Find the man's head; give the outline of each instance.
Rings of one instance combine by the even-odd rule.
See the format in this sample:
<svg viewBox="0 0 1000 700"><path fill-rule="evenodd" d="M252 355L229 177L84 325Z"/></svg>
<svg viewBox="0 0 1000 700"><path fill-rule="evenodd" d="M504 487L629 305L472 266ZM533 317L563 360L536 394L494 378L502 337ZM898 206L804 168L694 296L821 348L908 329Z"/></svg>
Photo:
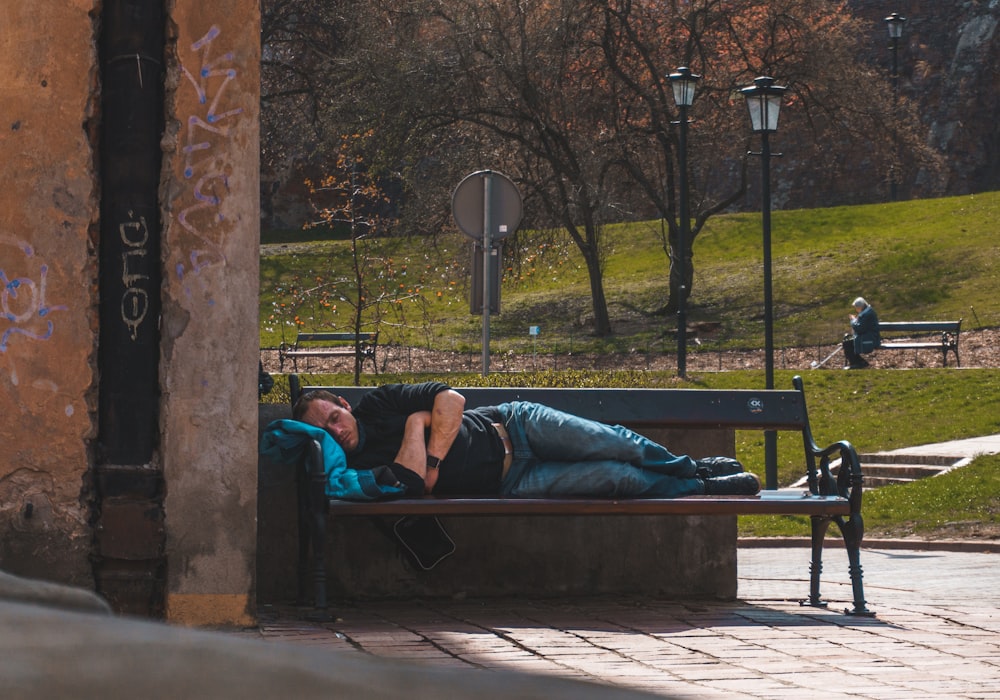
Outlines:
<svg viewBox="0 0 1000 700"><path fill-rule="evenodd" d="M857 297L853 303L854 308L860 312L869 306L867 302L863 297Z"/></svg>
<svg viewBox="0 0 1000 700"><path fill-rule="evenodd" d="M348 452L357 448L360 438L357 423L351 412L351 407L344 398L324 390L315 390L304 394L298 399L293 408L292 415L293 419L324 429Z"/></svg>

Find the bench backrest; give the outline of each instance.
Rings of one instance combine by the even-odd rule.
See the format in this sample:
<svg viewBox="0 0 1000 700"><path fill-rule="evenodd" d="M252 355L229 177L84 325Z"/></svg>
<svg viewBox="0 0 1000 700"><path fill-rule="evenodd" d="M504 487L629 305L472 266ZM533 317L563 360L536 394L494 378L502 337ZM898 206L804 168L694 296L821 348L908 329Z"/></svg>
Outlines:
<svg viewBox="0 0 1000 700"><path fill-rule="evenodd" d="M529 401L539 403L583 417L609 423L620 423L632 426L662 426L698 428L775 429L804 430L809 426L800 377L796 377L796 390L627 389L591 388L574 389L558 388L456 388L466 399L467 408L492 405L513 401ZM352 406L372 387L338 387L300 386L297 375L291 375L292 403L303 393L317 389L325 389L344 397Z"/></svg>
<svg viewBox="0 0 1000 700"><path fill-rule="evenodd" d="M960 327L963 319L956 321L935 321L913 322L879 322L879 328L880 332L909 332L918 333L949 332L956 333L960 332Z"/></svg>

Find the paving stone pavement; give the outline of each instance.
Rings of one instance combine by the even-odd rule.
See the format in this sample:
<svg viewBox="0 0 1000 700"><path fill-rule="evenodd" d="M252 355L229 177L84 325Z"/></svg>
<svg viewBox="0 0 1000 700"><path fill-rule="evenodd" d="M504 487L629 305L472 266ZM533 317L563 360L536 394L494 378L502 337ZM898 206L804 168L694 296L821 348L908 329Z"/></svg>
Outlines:
<svg viewBox="0 0 1000 700"><path fill-rule="evenodd" d="M339 606L334 622L310 622L296 609L269 608L262 611L259 628L238 633L282 644L303 645L350 655L359 653L440 667L509 670L589 681L664 697L709 699L786 698L907 700L953 698L1000 698L1000 554L970 551L865 549L862 554L867 600L876 618L852 617L841 613L851 600L846 554L831 545L825 555L822 588L829 609L802 607L796 602L808 593L808 548L740 548L738 602L664 601L636 598L374 602Z"/></svg>

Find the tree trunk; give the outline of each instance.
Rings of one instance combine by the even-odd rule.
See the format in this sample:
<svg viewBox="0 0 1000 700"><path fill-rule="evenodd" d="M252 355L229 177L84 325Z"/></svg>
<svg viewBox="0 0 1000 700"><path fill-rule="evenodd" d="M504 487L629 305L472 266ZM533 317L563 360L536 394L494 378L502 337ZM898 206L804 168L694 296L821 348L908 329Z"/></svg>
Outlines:
<svg viewBox="0 0 1000 700"><path fill-rule="evenodd" d="M590 208L582 207L584 214L584 228L583 233L565 213L563 220L565 228L580 251L585 261L590 282L592 306L594 315L594 334L599 337L611 336L612 331L603 281L603 268L601 262L601 243L600 228Z"/></svg>
<svg viewBox="0 0 1000 700"><path fill-rule="evenodd" d="M605 337L611 335L612 331L606 298L603 283L603 273L598 258L594 255L585 255L591 291L592 306L594 314L594 334L599 337Z"/></svg>

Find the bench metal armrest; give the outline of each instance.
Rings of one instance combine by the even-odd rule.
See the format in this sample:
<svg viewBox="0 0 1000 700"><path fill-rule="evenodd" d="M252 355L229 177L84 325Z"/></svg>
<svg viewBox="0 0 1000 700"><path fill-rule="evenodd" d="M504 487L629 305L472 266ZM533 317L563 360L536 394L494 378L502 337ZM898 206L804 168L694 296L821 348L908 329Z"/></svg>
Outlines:
<svg viewBox="0 0 1000 700"><path fill-rule="evenodd" d="M861 496L863 485L863 476L857 452L849 441L839 441L823 449L814 451L813 456L819 460L818 466L811 465L809 477L810 490L817 495L833 495L846 498L850 501L852 513L859 513L861 508ZM829 468L832 456L840 456L840 467L835 478Z"/></svg>
<svg viewBox="0 0 1000 700"><path fill-rule="evenodd" d="M327 502L325 490L326 484L326 474L321 443L317 440L310 440L307 445L303 462L303 472L305 480L305 490L307 498L307 504L311 512L325 513L327 508Z"/></svg>
<svg viewBox="0 0 1000 700"><path fill-rule="evenodd" d="M838 441L823 449L814 441L807 413L802 433L807 461L807 478L810 492L817 495L834 495L846 498L850 501L852 514L860 515L863 478L859 459L853 445L845 440ZM838 454L842 463L835 479L830 468L830 458ZM801 376L794 376L792 385L799 391L804 393L804 385Z"/></svg>
<svg viewBox="0 0 1000 700"><path fill-rule="evenodd" d="M361 354L366 357L374 357L377 349L378 341L378 334L377 332L359 339L359 343L358 348Z"/></svg>
<svg viewBox="0 0 1000 700"><path fill-rule="evenodd" d="M283 372L284 364L288 351L293 347L288 343L283 340L278 346L279 372Z"/></svg>

